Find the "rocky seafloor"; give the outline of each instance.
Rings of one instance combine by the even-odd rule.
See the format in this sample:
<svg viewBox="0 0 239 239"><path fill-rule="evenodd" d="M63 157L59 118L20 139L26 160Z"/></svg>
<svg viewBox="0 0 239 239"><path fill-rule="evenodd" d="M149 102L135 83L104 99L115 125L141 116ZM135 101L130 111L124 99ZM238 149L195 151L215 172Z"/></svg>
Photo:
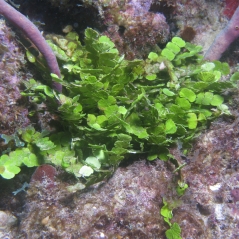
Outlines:
<svg viewBox="0 0 239 239"><path fill-rule="evenodd" d="M182 231L181 236L185 239L222 239L226 238L233 239L239 238L239 121L237 92L235 92L230 107L233 117L222 117L208 127L194 142L191 150L187 157L183 156L180 147L171 148L170 153L181 163L188 163L181 171L181 177L190 186L182 197L178 197L175 191L179 174L173 173L175 166L169 162L158 160L149 163L143 157L121 165L110 179L82 191L69 192L68 188L72 183L72 179L61 171L50 166L42 166L33 174L35 169L25 169L12 180L0 179L0 238L18 238L25 239L52 238L73 239L77 238L135 239L164 239L168 227L160 214L160 209L163 205L163 198L175 205L172 222L177 222L180 226ZM41 129L47 127L52 117L45 112L32 119L27 116L31 106L20 97L21 81L32 77L36 78L37 73L24 59L24 49L17 39L10 27L5 25L5 21L1 19L0 32L0 54L1 58L0 71L0 134L12 134L19 128L31 124ZM216 34L225 26L227 19L223 14L224 9L230 1L158 1L164 3L166 20L168 27L168 37L180 34L185 37L191 37L190 41L204 46L204 51L208 48ZM106 1L81 1L79 9L72 14L76 19L83 8L93 10L95 18L99 17L97 23L92 20L91 24L106 34L110 35L112 29L116 29L121 26L118 17L111 17L118 12L111 9L121 9L124 18L129 12L121 5L116 5L121 1L112 1L108 6L104 6ZM127 34L132 28L124 22L124 32L118 31L111 37L117 41L120 50L130 57L140 53L134 44L123 48L129 39ZM44 3L58 11L58 18L61 14L68 15L64 10L77 8L74 1L55 1ZM235 68L238 56L236 42L222 58ZM39 9L44 9L44 5L37 2L28 5L26 0L22 3L23 11L29 12L34 4L39 3ZM63 29L64 24L75 24L73 16L60 21ZM50 16L38 13L41 17L41 21L49 21ZM22 187L26 182L28 187L16 194L11 193ZM190 26L196 33L185 34L184 30ZM149 1L152 9L159 9L153 1ZM133 26L137 25L137 19L131 19ZM1 150L6 150L3 140L1 143ZM145 47L146 51L152 47L148 42ZM138 42L143 39L139 35ZM130 36L135 37L132 32Z"/></svg>

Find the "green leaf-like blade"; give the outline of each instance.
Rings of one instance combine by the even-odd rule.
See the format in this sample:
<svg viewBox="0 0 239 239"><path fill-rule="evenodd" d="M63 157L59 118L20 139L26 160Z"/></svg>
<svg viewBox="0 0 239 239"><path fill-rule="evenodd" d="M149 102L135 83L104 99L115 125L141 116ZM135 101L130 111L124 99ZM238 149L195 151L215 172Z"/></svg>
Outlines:
<svg viewBox="0 0 239 239"><path fill-rule="evenodd" d="M175 54L170 50L166 48L162 50L161 55L165 57L170 61L171 61L175 58Z"/></svg>
<svg viewBox="0 0 239 239"><path fill-rule="evenodd" d="M186 44L184 40L182 38L178 37L173 37L172 40L173 43L177 45L177 46L181 48L185 46Z"/></svg>
<svg viewBox="0 0 239 239"><path fill-rule="evenodd" d="M189 113L187 114L188 118L187 120L189 129L195 129L197 126L197 117L195 113Z"/></svg>
<svg viewBox="0 0 239 239"><path fill-rule="evenodd" d="M172 119L168 119L165 124L165 133L168 134L173 134L177 131L177 127L173 120Z"/></svg>
<svg viewBox="0 0 239 239"><path fill-rule="evenodd" d="M190 102L194 102L196 98L196 94L190 89L186 88L182 88L179 93L180 96L185 98L189 100Z"/></svg>
<svg viewBox="0 0 239 239"><path fill-rule="evenodd" d="M222 96L218 95L214 95L211 101L211 105L214 106L218 106L222 104L224 100L224 98Z"/></svg>
<svg viewBox="0 0 239 239"><path fill-rule="evenodd" d="M40 150L47 150L52 149L56 147L53 142L49 140L49 137L43 137L45 138L41 138L35 141L34 143L35 143L37 147L39 147Z"/></svg>
<svg viewBox="0 0 239 239"><path fill-rule="evenodd" d="M173 223L170 229L169 229L165 232L167 239L182 239L181 235L179 234L181 234L181 230L180 226L176 223Z"/></svg>

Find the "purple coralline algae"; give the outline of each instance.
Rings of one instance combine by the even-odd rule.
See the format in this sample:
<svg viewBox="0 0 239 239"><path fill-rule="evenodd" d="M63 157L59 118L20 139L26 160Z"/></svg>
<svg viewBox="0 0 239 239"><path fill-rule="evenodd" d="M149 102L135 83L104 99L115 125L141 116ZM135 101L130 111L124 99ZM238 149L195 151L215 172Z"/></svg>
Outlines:
<svg viewBox="0 0 239 239"><path fill-rule="evenodd" d="M107 239L112 238L163 238L167 226L160 215L160 206L162 206L162 197L173 194L170 183L173 175L167 168L167 164L162 161L157 161L151 164L143 160L125 168L119 168L108 182L90 188L85 191L72 193L68 191L67 182L63 183L59 180L60 176L56 177L53 184L52 178L52 174L46 173L44 177L40 180L31 180L30 187L27 194L26 212L21 222L19 234L21 238L73 238L98 239L103 238Z"/></svg>
<svg viewBox="0 0 239 239"><path fill-rule="evenodd" d="M180 208L186 208L191 207L195 217L199 217L203 221L204 227L205 238L210 239L238 238L239 230L239 209L238 205L239 195L239 173L238 175L239 164L238 160L239 154L239 142L238 138L239 134L238 125L238 117L233 123L219 121L215 123L208 132L202 135L194 146L192 152L190 159L190 163L183 170L183 176L190 188L184 197L184 205Z"/></svg>
<svg viewBox="0 0 239 239"><path fill-rule="evenodd" d="M15 132L17 128L25 127L30 123L27 117L28 111L24 104L21 104L21 98L19 86L21 80L25 80L27 78L27 74L23 71L25 63L24 55L15 40L15 35L5 24L5 20L0 20L0 79L0 126L1 130L0 133L2 133L10 135Z"/></svg>
<svg viewBox="0 0 239 239"><path fill-rule="evenodd" d="M99 11L103 19L107 29L104 33L108 35L115 43L119 50L126 55L126 58L131 59L144 57L157 43L166 43L169 36L169 27L166 21L165 17L162 13L158 13L150 12L150 7L153 1L132 0L122 1L111 1L99 0L98 5Z"/></svg>

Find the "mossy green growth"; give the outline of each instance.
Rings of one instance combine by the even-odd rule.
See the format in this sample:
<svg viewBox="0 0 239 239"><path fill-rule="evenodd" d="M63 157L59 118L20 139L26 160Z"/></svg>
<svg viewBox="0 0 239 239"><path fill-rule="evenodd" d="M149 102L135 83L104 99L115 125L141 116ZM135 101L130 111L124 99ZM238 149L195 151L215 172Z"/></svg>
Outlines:
<svg viewBox="0 0 239 239"><path fill-rule="evenodd" d="M227 88L235 88L235 80L224 82L220 81L221 76L229 73L229 68L227 64L218 62L209 63L202 60L201 47L184 42L181 38L173 38L163 51L158 53L151 52L146 60L137 60L130 61L121 56L112 41L107 37L101 35L93 29L88 28L85 32L84 45L80 41L76 33L70 33L62 40L49 40L49 43L57 54L60 60L63 78L59 79L56 75L52 74L53 80L61 83L64 87L63 93L59 94L49 87L32 80L25 83L26 89L21 95L29 96L32 101L39 103L43 102L49 105L49 109L58 114L67 132L68 138L63 144L53 135L45 141L51 141L55 148L45 150L41 155L42 162L48 162L63 167L67 171L72 173L77 177L84 177L87 186L111 175L122 160L133 154L142 153L150 160L160 159L167 160L169 146L180 141L186 147L191 139L195 137L198 131L205 127L207 123L222 114L230 114L228 108L224 103L224 99L220 94ZM171 52L168 56L166 49Z"/></svg>
<svg viewBox="0 0 239 239"><path fill-rule="evenodd" d="M51 141L47 142L48 140L44 133L40 134L40 133L35 131L35 129L31 127L24 130L21 130L12 137L6 137L6 135L0 135L3 139L8 141L15 140L15 144L17 148L16 150L12 151L8 154L3 154L0 158L0 175L6 179L10 179L20 172L20 167L24 165L28 167L32 167L40 165L40 161L36 155L34 154L32 149L33 145L37 146L40 151L40 149L44 150L44 148L50 148L53 146ZM44 143L45 147L43 145Z"/></svg>
<svg viewBox="0 0 239 239"><path fill-rule="evenodd" d="M164 220L169 226L170 228L167 230L166 230L165 234L167 238L168 239L182 239L181 234L181 229L178 223L171 223L171 219L173 218L173 214L172 211L175 206L174 205L170 205L164 198L163 200L163 204L164 204L160 211L161 216L163 216Z"/></svg>

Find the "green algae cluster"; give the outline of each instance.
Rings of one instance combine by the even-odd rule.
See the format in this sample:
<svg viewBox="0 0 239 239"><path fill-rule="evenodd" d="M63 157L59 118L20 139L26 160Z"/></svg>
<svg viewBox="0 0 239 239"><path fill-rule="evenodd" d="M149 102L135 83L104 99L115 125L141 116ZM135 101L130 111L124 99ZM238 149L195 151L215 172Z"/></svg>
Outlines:
<svg viewBox="0 0 239 239"><path fill-rule="evenodd" d="M150 160L160 159L167 160L171 157L167 148L174 144L179 144L189 148L191 140L196 137L199 131L205 128L208 123L222 114L231 115L222 93L229 88L235 88L237 77L233 76L229 81L221 81L222 77L229 74L229 65L218 61L212 62L206 62L200 53L203 48L185 42L180 38L174 37L161 52L151 52L146 60L125 60L123 55L120 55L113 42L107 37L101 35L93 29L88 28L85 32L84 42L80 43L78 34L71 32L64 37L53 37L48 42L54 51L60 62L63 77L61 79L52 73L53 80L63 85L65 89L61 95L48 86L32 80L25 82L26 90L21 94L29 97L32 102L47 104L52 112L58 114L65 131L51 134L44 132L37 132L32 128L25 129L16 133L25 146L17 148L18 155L21 151L24 155L15 166L12 158L16 153L0 156L0 174L6 178L11 178L21 170L13 167L19 167L30 159L34 159L31 166L47 163L62 167L68 172L83 180L84 185L88 186L109 176L113 173L123 159L127 160L128 156L138 154Z"/></svg>

